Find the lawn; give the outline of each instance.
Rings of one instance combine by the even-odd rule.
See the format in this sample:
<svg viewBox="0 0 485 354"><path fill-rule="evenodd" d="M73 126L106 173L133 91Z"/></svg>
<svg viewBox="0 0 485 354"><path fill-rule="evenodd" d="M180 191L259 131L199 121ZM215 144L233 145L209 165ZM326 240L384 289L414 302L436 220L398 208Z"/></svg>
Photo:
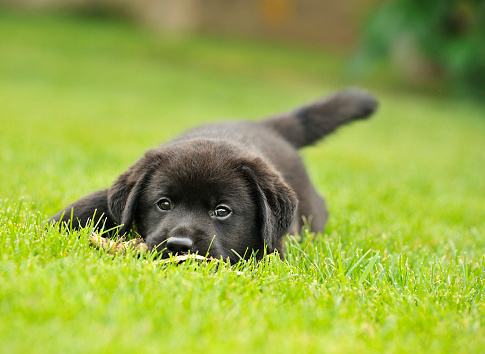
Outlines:
<svg viewBox="0 0 485 354"><path fill-rule="evenodd" d="M270 256L259 264L219 265L212 263L159 266L135 257L113 257L87 247L88 230L70 234L44 228L46 219L68 203L96 189L105 188L145 151L195 125L227 119L256 119L287 109L356 82L346 77L342 57L317 49L205 36L164 37L120 22L71 17L24 15L3 10L0 15L0 352L181 352L185 350L207 352L482 352L485 345L485 106L462 99L369 83L368 89L380 99L380 112L370 120L346 127L323 142L302 152L314 182L327 199L331 219L323 236L306 232L288 238L286 261Z"/></svg>

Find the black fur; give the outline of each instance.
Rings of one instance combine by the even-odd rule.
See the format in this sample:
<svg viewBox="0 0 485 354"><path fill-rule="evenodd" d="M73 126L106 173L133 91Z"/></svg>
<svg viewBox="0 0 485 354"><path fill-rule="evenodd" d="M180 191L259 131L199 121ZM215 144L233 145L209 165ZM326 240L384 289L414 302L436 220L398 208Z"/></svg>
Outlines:
<svg viewBox="0 0 485 354"><path fill-rule="evenodd" d="M247 258L255 251L259 255L277 250L283 255L282 240L287 233L298 232L305 218L311 221L312 231L323 232L327 219L327 210L324 202L311 183L296 149L312 144L341 126L351 121L368 117L377 109L377 102L372 96L362 91L354 89L340 92L290 112L256 122L231 122L198 127L155 149L150 150L115 181L110 189L92 193L71 204L50 220L68 222L73 215L72 227L77 229L86 225L93 217L99 228L104 224L105 229L120 225L120 235L129 232L134 224L150 248L163 251L163 255L189 252L237 261L241 257Z"/></svg>

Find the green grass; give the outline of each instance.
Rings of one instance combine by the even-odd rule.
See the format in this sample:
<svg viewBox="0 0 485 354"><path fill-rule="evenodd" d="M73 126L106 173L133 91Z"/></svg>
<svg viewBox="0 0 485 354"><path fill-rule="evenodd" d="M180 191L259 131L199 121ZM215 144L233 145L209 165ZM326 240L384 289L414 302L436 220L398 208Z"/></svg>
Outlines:
<svg viewBox="0 0 485 354"><path fill-rule="evenodd" d="M232 267L210 263L160 266L131 256L114 258L87 247L88 230L70 235L43 229L46 219L66 204L91 191L106 187L146 150L195 125L230 118L254 119L293 107L353 82L345 78L342 59L319 50L203 36L166 38L118 23L66 17L23 15L3 11L0 16L0 352L148 352L196 350L207 352L482 352L485 344L485 106L457 99L375 87L374 91L381 101L381 111L369 122L356 123L303 153L313 180L328 201L331 219L324 235L307 234L289 239L286 261L271 257L258 264L249 263Z"/></svg>

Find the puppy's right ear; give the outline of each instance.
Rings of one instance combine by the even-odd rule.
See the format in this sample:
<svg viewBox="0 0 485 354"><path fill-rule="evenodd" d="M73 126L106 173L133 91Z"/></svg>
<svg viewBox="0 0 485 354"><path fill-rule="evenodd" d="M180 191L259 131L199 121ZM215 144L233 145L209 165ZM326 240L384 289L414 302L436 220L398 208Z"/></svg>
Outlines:
<svg viewBox="0 0 485 354"><path fill-rule="evenodd" d="M153 171L150 160L150 153L147 154L132 165L129 170L119 176L108 191L108 205L110 213L121 226L118 234L123 235L127 233L131 230L139 197L150 176Z"/></svg>
<svg viewBox="0 0 485 354"><path fill-rule="evenodd" d="M104 226L104 230L112 229L117 226L116 221L111 214L108 207L108 190L100 190L87 195L72 203L51 218L50 218L49 222L61 222L73 228L71 229L78 230L87 226L92 222L93 226L99 230Z"/></svg>

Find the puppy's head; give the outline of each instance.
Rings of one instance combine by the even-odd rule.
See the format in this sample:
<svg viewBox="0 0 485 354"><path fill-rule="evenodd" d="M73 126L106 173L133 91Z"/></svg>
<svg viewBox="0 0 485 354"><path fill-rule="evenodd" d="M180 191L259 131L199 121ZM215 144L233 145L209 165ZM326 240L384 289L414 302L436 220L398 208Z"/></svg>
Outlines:
<svg viewBox="0 0 485 354"><path fill-rule="evenodd" d="M163 255L193 253L236 261L242 257L249 257L255 250L261 255L265 249L270 252L277 249L281 252L281 238L288 233L293 222L297 206L296 194L269 164L242 146L208 139L174 142L148 152L115 181L108 194L108 202L111 214L122 224L121 234L128 232L134 223L151 250L163 251Z"/></svg>

